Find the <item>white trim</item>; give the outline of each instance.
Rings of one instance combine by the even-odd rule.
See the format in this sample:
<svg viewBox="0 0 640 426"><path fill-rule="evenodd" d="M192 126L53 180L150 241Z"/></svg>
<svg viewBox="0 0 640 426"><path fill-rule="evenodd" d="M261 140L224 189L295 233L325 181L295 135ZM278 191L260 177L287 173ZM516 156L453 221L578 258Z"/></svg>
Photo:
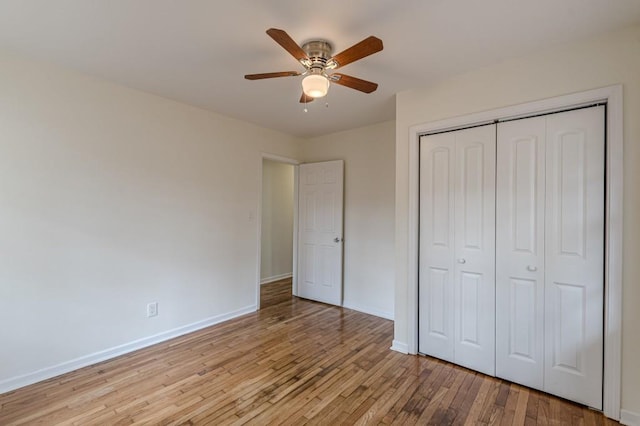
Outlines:
<svg viewBox="0 0 640 426"><path fill-rule="evenodd" d="M640 414L630 411L626 410L622 409L624 410L621 410L620 423L624 425L633 426L640 426Z"/></svg>
<svg viewBox="0 0 640 426"><path fill-rule="evenodd" d="M264 152L261 152L261 158L281 163L284 163L292 165L299 165L300 163L298 160L291 158L278 155Z"/></svg>
<svg viewBox="0 0 640 426"><path fill-rule="evenodd" d="M606 416L613 419L620 419L621 361L622 289L623 183L623 92L621 84L607 87L466 115L413 126L409 128L409 153L408 276L407 289L408 353L417 354L418 320L418 237L419 169L419 137L423 134L452 129L490 122L497 120L551 112L602 101L607 101L607 133L606 154L607 158L606 207L605 276L605 336L604 349L605 353L603 397L603 411Z"/></svg>
<svg viewBox="0 0 640 426"><path fill-rule="evenodd" d="M48 367L23 375L14 377L0 381L0 394L61 375L75 370L101 362L169 340L228 320L256 311L256 306L252 305L241 309L212 317L150 336L132 341L127 343L73 359L53 366Z"/></svg>
<svg viewBox="0 0 640 426"><path fill-rule="evenodd" d="M345 301L343 303L343 308L351 309L363 313L379 317L390 320L394 320L394 316L392 313L360 305L357 303L353 303Z"/></svg>
<svg viewBox="0 0 640 426"><path fill-rule="evenodd" d="M260 283L262 285L268 284L274 282L282 280L288 278L290 278L294 275L290 272L291 273L286 273L273 276L269 277L261 278Z"/></svg>
<svg viewBox="0 0 640 426"><path fill-rule="evenodd" d="M298 194L299 182L299 165L294 165L294 197L293 204L294 202L293 225L293 243L292 286L292 292L293 296L298 296L298 284L297 280L298 274L298 216L299 209L298 202L299 192Z"/></svg>
<svg viewBox="0 0 640 426"><path fill-rule="evenodd" d="M603 410L606 416L615 419L619 419L621 406L622 344L622 294L623 272L623 142L623 91L621 85L611 87L608 95L607 114L607 149L606 182L605 255L605 332L604 357Z"/></svg>
<svg viewBox="0 0 640 426"><path fill-rule="evenodd" d="M407 351L412 354L417 354L418 344L418 304L419 296L418 292L419 250L419 204L420 200L419 195L419 137L416 133L415 138L415 143L412 143L413 139L410 139L409 152L409 198L408 251L407 262L408 260L408 270L407 274L408 286L407 292L408 298L408 312L407 317L409 328L407 342Z"/></svg>
<svg viewBox="0 0 640 426"><path fill-rule="evenodd" d="M259 185L257 205L256 220L257 239L256 256L257 261L256 268L256 280L257 284L255 294L255 304L258 310L261 308L260 303L261 270L262 249L262 206L263 195L264 163L265 156L270 154L261 153L259 160Z"/></svg>
<svg viewBox="0 0 640 426"><path fill-rule="evenodd" d="M259 196L256 215L257 243L256 286L255 302L257 309L260 309L260 287L262 283L261 275L261 271L262 215L263 174L263 164L264 160L269 160L292 165L294 166L294 189L293 238L293 269L292 274L293 288L293 295L297 295L297 286L296 282L297 272L297 224L298 208L297 201L298 169L299 161L295 159L265 152L261 152L259 167Z"/></svg>
<svg viewBox="0 0 640 426"><path fill-rule="evenodd" d="M394 339L392 342L391 350L404 354L409 354L409 348L407 344Z"/></svg>

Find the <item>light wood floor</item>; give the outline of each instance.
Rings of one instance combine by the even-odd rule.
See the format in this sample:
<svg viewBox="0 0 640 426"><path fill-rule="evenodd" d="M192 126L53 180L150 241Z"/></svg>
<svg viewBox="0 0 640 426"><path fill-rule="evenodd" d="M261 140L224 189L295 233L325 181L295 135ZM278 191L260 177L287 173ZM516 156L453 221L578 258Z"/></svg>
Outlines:
<svg viewBox="0 0 640 426"><path fill-rule="evenodd" d="M81 425L168 424L418 424L581 424L590 425L615 424L599 414L572 403L430 358L404 355L389 350L393 329L393 322L353 311L289 297L290 282L284 281L263 287L264 297L260 311L145 349L0 396L0 424L77 424Z"/></svg>

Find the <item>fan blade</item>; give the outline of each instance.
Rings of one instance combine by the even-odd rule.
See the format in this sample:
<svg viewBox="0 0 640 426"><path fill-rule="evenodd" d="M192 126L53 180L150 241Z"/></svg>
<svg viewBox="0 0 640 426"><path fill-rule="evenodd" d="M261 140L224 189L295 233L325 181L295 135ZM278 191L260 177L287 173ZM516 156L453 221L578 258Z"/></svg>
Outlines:
<svg viewBox="0 0 640 426"><path fill-rule="evenodd" d="M265 32L275 41L279 44L286 50L295 58L299 61L305 60L309 59L307 55L297 43L284 31L279 29L271 28Z"/></svg>
<svg viewBox="0 0 640 426"><path fill-rule="evenodd" d="M270 78L283 77L297 76L301 73L294 71L286 71L284 72L276 72L268 73L254 74L244 75L245 79L252 80L266 79Z"/></svg>
<svg viewBox="0 0 640 426"><path fill-rule="evenodd" d="M334 56L331 60L337 63L337 67L335 68L341 67L365 57L383 50L383 42L378 38L370 35L369 37Z"/></svg>
<svg viewBox="0 0 640 426"><path fill-rule="evenodd" d="M306 103L311 102L315 99L312 97L308 96L303 92L302 94L299 102L302 103Z"/></svg>
<svg viewBox="0 0 640 426"><path fill-rule="evenodd" d="M378 84L347 75L339 73L335 73L330 76L330 80L334 83L360 91L366 93L371 93L377 89Z"/></svg>

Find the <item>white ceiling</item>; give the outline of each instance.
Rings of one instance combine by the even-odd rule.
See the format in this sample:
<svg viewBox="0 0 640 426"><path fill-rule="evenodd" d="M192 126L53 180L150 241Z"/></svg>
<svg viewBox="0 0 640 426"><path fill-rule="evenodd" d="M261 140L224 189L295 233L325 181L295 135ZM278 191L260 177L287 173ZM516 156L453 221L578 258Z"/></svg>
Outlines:
<svg viewBox="0 0 640 426"><path fill-rule="evenodd" d="M223 2L208 0L0 0L0 48L28 58L48 61L129 86L297 136L310 137L393 119L395 114L395 94L404 90L429 85L453 75L550 46L572 41L640 22L640 0L325 0L321 2L281 0L240 0ZM303 69L290 55L264 33L270 27L284 29L298 43L314 38L330 40L336 53L373 34L384 41L384 51L342 68L340 72L379 83L378 91L368 95L336 85L332 86L327 100L310 104L306 114L300 104L300 77L250 81L243 79L244 74Z"/></svg>

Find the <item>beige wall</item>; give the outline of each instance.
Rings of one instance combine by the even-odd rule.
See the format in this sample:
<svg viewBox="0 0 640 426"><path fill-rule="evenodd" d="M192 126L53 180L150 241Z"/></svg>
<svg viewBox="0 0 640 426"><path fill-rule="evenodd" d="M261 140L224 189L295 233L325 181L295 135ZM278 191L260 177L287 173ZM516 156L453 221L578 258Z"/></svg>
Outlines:
<svg viewBox="0 0 640 426"><path fill-rule="evenodd" d="M323 161L341 159L345 161L344 226L344 306L388 318L394 318L394 180L395 176L394 161L395 122L390 121L379 124L315 138L302 143L301 158L306 162Z"/></svg>
<svg viewBox="0 0 640 426"><path fill-rule="evenodd" d="M640 221L637 213L640 209L640 138L640 34L640 25L571 46L562 46L533 55L509 61L456 77L432 87L400 93L397 97L396 154L396 309L395 340L407 343L407 291L408 197L408 138L410 126L560 95L621 83L624 91L624 213L623 328L622 332L623 346L622 408L640 414L640 333L636 332L640 324L640 289L637 278L640 274L640 263L636 260L640 249Z"/></svg>
<svg viewBox="0 0 640 426"><path fill-rule="evenodd" d="M149 342L156 335L190 325L200 325L255 309L257 298L258 205L260 200L262 152L296 158L296 138L42 63L31 63L0 53L0 265L0 390L60 372L86 358L134 342ZM159 316L146 318L146 304L159 302Z"/></svg>
<svg viewBox="0 0 640 426"><path fill-rule="evenodd" d="M261 281L267 281L292 275L293 245L294 181L294 166L265 159L263 163L262 190L262 201L261 212L262 216L261 237Z"/></svg>

